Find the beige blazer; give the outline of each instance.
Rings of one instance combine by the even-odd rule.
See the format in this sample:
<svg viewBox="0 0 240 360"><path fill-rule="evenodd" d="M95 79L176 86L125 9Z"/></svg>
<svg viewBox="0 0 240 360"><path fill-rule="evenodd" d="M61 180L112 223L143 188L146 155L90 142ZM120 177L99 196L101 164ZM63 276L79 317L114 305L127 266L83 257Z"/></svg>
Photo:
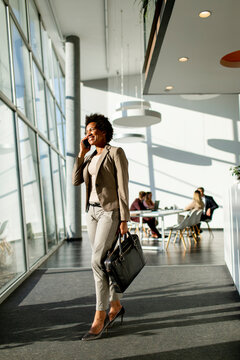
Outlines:
<svg viewBox="0 0 240 360"><path fill-rule="evenodd" d="M128 161L122 148L112 146L107 144L104 149L97 164L96 175L96 189L100 204L105 211L111 211L120 208L120 220L130 221L128 184L129 179L128 174ZM72 182L75 187L85 182L86 186L86 209L87 211L89 198L91 190L91 179L88 171L88 167L92 158L96 154L96 150L91 156L87 156L83 159L77 157L74 166L72 174Z"/></svg>

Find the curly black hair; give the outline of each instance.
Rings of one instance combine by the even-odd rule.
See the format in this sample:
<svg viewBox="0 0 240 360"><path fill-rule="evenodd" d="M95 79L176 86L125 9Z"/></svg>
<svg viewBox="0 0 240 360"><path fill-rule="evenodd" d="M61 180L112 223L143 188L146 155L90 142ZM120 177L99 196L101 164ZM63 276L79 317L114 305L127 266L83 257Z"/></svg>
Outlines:
<svg viewBox="0 0 240 360"><path fill-rule="evenodd" d="M110 142L113 136L113 128L107 117L101 114L95 113L96 114L91 114L88 116L86 116L85 124L85 128L86 128L88 124L92 122L96 123L96 128L106 133L106 139L107 143Z"/></svg>

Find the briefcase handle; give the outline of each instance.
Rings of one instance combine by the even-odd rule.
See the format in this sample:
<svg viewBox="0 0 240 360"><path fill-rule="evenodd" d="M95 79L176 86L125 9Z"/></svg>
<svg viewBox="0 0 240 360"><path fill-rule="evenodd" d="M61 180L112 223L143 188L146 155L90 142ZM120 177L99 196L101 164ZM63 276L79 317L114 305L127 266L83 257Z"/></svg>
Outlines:
<svg viewBox="0 0 240 360"><path fill-rule="evenodd" d="M120 231L119 233L118 240L119 247L119 251L121 258L123 255L121 240L122 237ZM124 240L126 240L127 236L127 235L129 236L127 237L132 239L132 236L130 232L129 231L123 235ZM132 241L134 242L133 239Z"/></svg>

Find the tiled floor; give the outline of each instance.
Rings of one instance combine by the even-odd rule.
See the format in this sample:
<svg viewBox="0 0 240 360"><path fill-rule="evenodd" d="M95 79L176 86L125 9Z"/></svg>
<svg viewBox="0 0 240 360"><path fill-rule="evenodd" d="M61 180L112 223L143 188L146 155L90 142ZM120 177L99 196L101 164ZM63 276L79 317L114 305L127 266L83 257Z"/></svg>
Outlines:
<svg viewBox="0 0 240 360"><path fill-rule="evenodd" d="M150 266L175 265L224 265L224 253L223 230L214 231L214 237L210 238L208 231L204 230L196 246L192 240L192 246L187 245L187 249L185 252L182 245L178 243L174 244L170 243L168 251L164 252L158 251L144 251L147 259L147 265ZM83 232L83 237L82 241L74 241L70 242L66 241L40 268L61 268L84 267L91 267L91 250L88 238L87 233Z"/></svg>

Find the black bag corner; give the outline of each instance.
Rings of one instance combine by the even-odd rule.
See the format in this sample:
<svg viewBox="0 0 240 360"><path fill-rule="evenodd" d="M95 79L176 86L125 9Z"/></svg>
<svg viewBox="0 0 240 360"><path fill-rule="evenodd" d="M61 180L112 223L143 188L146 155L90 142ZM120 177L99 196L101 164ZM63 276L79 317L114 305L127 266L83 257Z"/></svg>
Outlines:
<svg viewBox="0 0 240 360"><path fill-rule="evenodd" d="M142 269L146 263L143 253L141 245L137 234L132 234L131 235L129 231L124 237L123 241L121 241L121 235L119 235L118 240L118 245L116 248L115 245L113 251L109 252L104 262L105 268L107 273L110 278L117 293L123 293Z"/></svg>

